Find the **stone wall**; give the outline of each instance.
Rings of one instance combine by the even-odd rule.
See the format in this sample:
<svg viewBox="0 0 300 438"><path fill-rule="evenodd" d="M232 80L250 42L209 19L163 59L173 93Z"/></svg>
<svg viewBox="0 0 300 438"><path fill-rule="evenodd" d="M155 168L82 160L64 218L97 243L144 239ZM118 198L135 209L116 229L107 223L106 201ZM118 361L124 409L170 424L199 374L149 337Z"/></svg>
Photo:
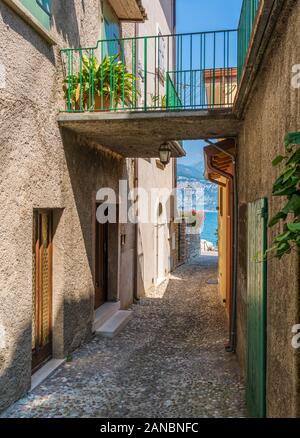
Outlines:
<svg viewBox="0 0 300 438"><path fill-rule="evenodd" d="M187 228L186 239L186 259L189 261L199 257L201 254L201 240L200 233L194 234L193 232L189 234L189 228Z"/></svg>
<svg viewBox="0 0 300 438"><path fill-rule="evenodd" d="M299 31L300 13L300 2L288 2L293 8L285 8L272 38L257 76L249 103L244 115L244 125L239 137L238 151L239 207L239 256L238 279L238 355L244 371L246 366L246 352L247 278L246 233L246 204L263 197L268 199L270 217L277 211L281 202L271 196L273 183L277 175L278 169L271 166L272 159L279 154L284 154L284 137L288 131L298 131L300 117L299 90L291 88L292 66L300 63L300 35ZM269 417L294 417L300 415L299 382L299 351L293 349L291 345L293 325L300 323L299 306L299 258L295 251L281 260L273 259L268 261L267 320L268 333L267 346L267 413ZM271 243L272 238L280 229L268 231L268 242Z"/></svg>
<svg viewBox="0 0 300 438"><path fill-rule="evenodd" d="M175 247L173 251L172 250L173 269L175 269L182 264L186 263L186 226L185 222L181 223L175 223L174 222L173 227L175 238Z"/></svg>

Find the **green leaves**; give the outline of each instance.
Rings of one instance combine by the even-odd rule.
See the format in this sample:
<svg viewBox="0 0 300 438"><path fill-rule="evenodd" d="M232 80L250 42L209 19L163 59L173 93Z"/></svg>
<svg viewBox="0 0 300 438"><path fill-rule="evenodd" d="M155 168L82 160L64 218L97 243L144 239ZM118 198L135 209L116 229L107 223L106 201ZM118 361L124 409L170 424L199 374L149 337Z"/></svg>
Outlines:
<svg viewBox="0 0 300 438"><path fill-rule="evenodd" d="M290 213L294 213L295 216L299 216L300 212L300 196L298 192L294 193L296 194L293 194L289 200L289 201L282 211L282 212L286 214L286 215Z"/></svg>
<svg viewBox="0 0 300 438"><path fill-rule="evenodd" d="M287 225L288 229L293 233L298 233L299 231L299 238L300 236L300 222L295 222L297 223L289 224Z"/></svg>
<svg viewBox="0 0 300 438"><path fill-rule="evenodd" d="M100 108L96 107L95 96L101 97L101 109L116 109L120 104L128 106L133 104L133 100L140 94L137 88L137 78L132 74L127 71L127 67L120 59L119 53L113 56L105 56L101 63L98 63L97 58L92 55L88 56L84 55L79 59L80 68L77 74L69 75L64 81L63 87L65 99L70 107L77 110L100 110ZM105 107L109 104L109 108Z"/></svg>
<svg viewBox="0 0 300 438"><path fill-rule="evenodd" d="M296 176L291 176L287 179L285 179L285 172L284 174L280 176L280 177L275 183L273 187L273 196L288 196L293 194L296 189L297 185L299 182L299 178Z"/></svg>
<svg viewBox="0 0 300 438"><path fill-rule="evenodd" d="M276 242L280 242L280 243L284 242L288 242L289 239L291 235L291 232L289 231L287 231L277 236L275 239Z"/></svg>
<svg viewBox="0 0 300 438"><path fill-rule="evenodd" d="M272 164L274 167L281 163L284 159L285 157L281 155L277 156L272 162Z"/></svg>
<svg viewBox="0 0 300 438"><path fill-rule="evenodd" d="M274 226L279 222L280 222L281 219L284 219L285 220L287 216L287 214L286 214L281 211L275 215L269 222L269 226L270 228Z"/></svg>
<svg viewBox="0 0 300 438"><path fill-rule="evenodd" d="M283 224L283 231L273 239L272 247L265 254L266 258L269 254L273 254L278 258L282 258L285 254L289 254L295 246L300 248L300 148L296 146L300 144L300 132L291 132L285 138L285 147L287 152L287 156L279 155L273 160L272 165L276 166L284 162L284 166L280 175L276 180L273 186L273 196L286 196L288 201L284 208L277 213L269 222L270 228L281 223ZM294 223L287 223L288 214L293 214L294 218Z"/></svg>

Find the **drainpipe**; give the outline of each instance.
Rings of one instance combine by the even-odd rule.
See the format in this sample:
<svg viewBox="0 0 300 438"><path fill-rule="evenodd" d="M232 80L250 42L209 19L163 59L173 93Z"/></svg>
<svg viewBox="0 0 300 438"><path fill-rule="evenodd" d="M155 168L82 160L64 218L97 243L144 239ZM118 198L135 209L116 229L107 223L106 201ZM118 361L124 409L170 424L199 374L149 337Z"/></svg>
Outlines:
<svg viewBox="0 0 300 438"><path fill-rule="evenodd" d="M134 302L138 302L139 301L138 290L138 242L139 226L137 222L134 226L135 228L134 234L135 234L134 240L135 240L134 262L134 287L133 296ZM134 186L135 192L138 187L139 183L139 165L138 158L134 158ZM134 29L135 37L137 37L139 33L139 24L135 22ZM138 58L138 53L137 55L137 60Z"/></svg>
<svg viewBox="0 0 300 438"><path fill-rule="evenodd" d="M138 291L138 239L139 227L138 223L135 223L135 243L134 264L134 292L133 297L135 302L139 302ZM134 158L134 185L135 193L139 183L138 176L139 178L138 165L138 158Z"/></svg>
<svg viewBox="0 0 300 438"><path fill-rule="evenodd" d="M236 165L236 157L232 154L209 140L204 140L209 144L216 148L218 150L231 158L233 166L233 176L229 175L225 172L222 172L218 169L214 169L219 173L228 178L232 180L233 186L232 201L233 223L233 276L231 297L232 299L232 305L230 319L230 337L228 345L226 347L226 351L232 353L236 352L236 324L237 306L236 302L237 294L237 261L238 225L238 195L237 188ZM236 139L235 141L235 148L236 146Z"/></svg>

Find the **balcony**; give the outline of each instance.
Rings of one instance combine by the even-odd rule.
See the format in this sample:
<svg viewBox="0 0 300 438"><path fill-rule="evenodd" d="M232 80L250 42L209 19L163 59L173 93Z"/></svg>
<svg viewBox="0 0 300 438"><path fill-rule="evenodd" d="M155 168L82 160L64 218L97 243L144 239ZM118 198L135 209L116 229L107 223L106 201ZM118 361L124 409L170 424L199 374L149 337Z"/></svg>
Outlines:
<svg viewBox="0 0 300 438"><path fill-rule="evenodd" d="M183 34L161 35L98 41L94 48L62 49L62 56L65 72L64 91L66 106L61 112L59 119L61 127L69 129L126 157L157 157L160 145L165 142L171 143L173 156L182 156L184 152L176 140L234 137L238 134L241 123L234 113L233 108L247 55L259 1L244 0L239 29Z"/></svg>
<svg viewBox="0 0 300 438"><path fill-rule="evenodd" d="M94 48L64 49L62 53L66 72L65 85L66 112L110 112L186 111L204 109L227 109L233 106L234 96L232 85L236 85L237 45L237 30L229 30L188 34L164 35L99 41Z"/></svg>

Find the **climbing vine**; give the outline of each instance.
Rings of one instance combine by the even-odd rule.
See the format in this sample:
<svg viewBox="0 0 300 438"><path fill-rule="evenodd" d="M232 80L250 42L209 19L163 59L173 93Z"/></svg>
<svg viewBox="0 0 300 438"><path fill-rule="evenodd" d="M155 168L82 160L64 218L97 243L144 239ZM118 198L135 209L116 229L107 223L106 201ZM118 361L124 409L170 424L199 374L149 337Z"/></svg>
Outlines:
<svg viewBox="0 0 300 438"><path fill-rule="evenodd" d="M282 166L282 170L280 175L276 180L273 186L273 197L287 197L287 204L270 220L269 227L271 228L280 223L283 225L283 231L274 238L271 248L266 252L266 256L272 254L278 258L282 258L283 255L291 253L291 250L300 248L300 147L300 132L295 132L287 135L285 139L285 155L279 155L272 162L273 166Z"/></svg>

